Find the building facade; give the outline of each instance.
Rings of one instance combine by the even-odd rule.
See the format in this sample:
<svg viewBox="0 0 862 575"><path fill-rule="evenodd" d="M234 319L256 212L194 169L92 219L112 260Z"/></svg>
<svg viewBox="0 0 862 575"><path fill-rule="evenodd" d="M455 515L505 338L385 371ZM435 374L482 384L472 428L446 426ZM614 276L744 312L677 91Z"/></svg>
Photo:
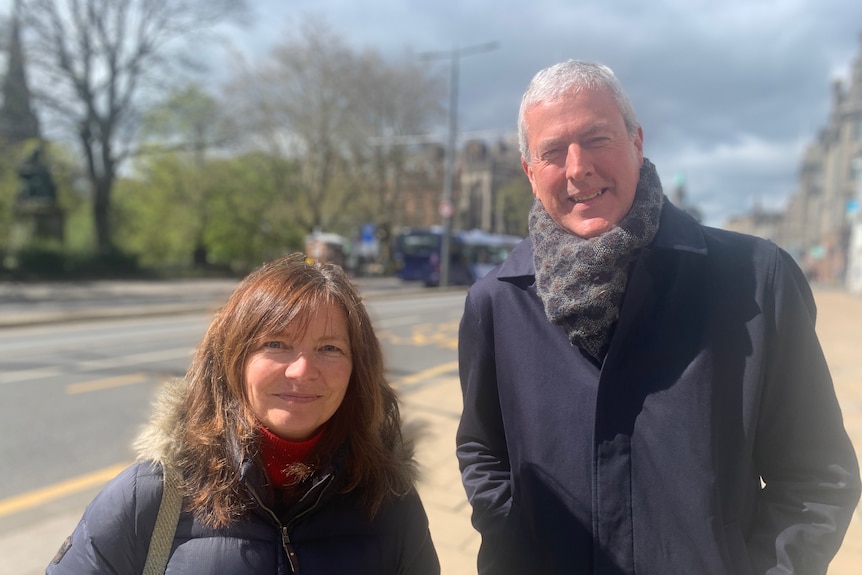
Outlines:
<svg viewBox="0 0 862 575"><path fill-rule="evenodd" d="M506 225L506 205L499 198L501 190L515 180L527 182L520 163L520 155L513 135L492 141L476 139L466 141L457 151L453 172L451 225L453 230L469 230L476 229L496 233L513 233ZM425 144L410 149L400 181L402 203L397 226L424 227L441 224L441 202L443 198L445 149L442 145ZM524 193L527 200L522 220L526 222L529 204L532 197L528 187Z"/></svg>
<svg viewBox="0 0 862 575"><path fill-rule="evenodd" d="M453 223L459 229L467 230L476 229L497 233L510 233L505 224L504 204L496 200L499 190L515 178L525 178L520 162L520 154L516 145L502 138L492 144L478 139L467 142L462 150L459 174L459 189L455 212L457 217Z"/></svg>
<svg viewBox="0 0 862 575"><path fill-rule="evenodd" d="M833 85L831 110L826 125L806 150L800 164L797 190L790 198L777 229L775 240L793 255L813 281L844 285L849 280L848 271L857 265L852 259L861 255L854 255L853 245L854 229L860 226L858 207L862 185L862 35L860 35L860 52L852 66L848 84L836 79Z"/></svg>

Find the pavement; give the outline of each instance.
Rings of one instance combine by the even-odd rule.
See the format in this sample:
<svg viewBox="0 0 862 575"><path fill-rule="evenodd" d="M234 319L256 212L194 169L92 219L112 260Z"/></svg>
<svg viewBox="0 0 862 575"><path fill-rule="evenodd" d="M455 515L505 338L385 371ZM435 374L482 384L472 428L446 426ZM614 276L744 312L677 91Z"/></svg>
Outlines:
<svg viewBox="0 0 862 575"><path fill-rule="evenodd" d="M236 279L211 279L175 280L109 280L50 282L0 282L0 328L72 321L204 311L214 310L226 300L238 283ZM354 280L364 297L371 298L421 291L425 289L419 282L402 282L394 277L362 277Z"/></svg>
<svg viewBox="0 0 862 575"><path fill-rule="evenodd" d="M428 513L433 537L444 575L476 574L475 559L478 552L479 537L470 524L470 508L460 482L460 475L454 453L456 427L461 411L461 395L456 361L439 367L407 378L401 384L409 384L421 379L422 386L415 386L403 403L402 416L405 423L420 432L417 449L421 478L418 488ZM117 281L111 280L46 283L0 283L0 329L12 329L32 325L123 317L195 312L214 312L227 298L236 286L236 280L208 279L175 281ZM54 515L49 521L38 521L9 535L0 534L0 575L37 575L42 573L61 543L75 527L86 502L82 502L81 512ZM429 292L419 283L405 283L390 277L356 278L354 281L366 300ZM4 521L2 500L0 502L0 526Z"/></svg>
<svg viewBox="0 0 862 575"><path fill-rule="evenodd" d="M461 485L457 463L454 457L454 437L462 406L456 361L420 375L423 384L410 393L403 406L403 416L406 423L421 426L421 439L416 449L422 475L418 490L428 512L432 535L439 554L444 575L475 575L475 558L481 540L470 524L470 508ZM229 295L236 283L230 279L169 282L134 282L106 281L60 284L0 284L0 328L79 319L214 309ZM836 289L814 286L818 309L817 330L832 372L846 427L859 452L862 445L862 363L859 359L862 348L862 296ZM57 516L50 521L0 539L0 575L34 575L41 573L58 545L73 528L80 516ZM842 548L830 566L829 575L857 575L862 572L862 511L856 510ZM393 278L362 278L357 280L360 290L367 299L404 293L405 286Z"/></svg>

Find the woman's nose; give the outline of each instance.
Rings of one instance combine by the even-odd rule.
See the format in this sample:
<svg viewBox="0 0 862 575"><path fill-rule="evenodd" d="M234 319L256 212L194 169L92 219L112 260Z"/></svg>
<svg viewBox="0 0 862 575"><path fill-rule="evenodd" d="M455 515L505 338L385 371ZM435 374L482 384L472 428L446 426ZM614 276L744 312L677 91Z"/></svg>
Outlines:
<svg viewBox="0 0 862 575"><path fill-rule="evenodd" d="M293 378L306 378L314 376L318 373L317 367L313 353L298 352L288 363L285 369L285 376Z"/></svg>

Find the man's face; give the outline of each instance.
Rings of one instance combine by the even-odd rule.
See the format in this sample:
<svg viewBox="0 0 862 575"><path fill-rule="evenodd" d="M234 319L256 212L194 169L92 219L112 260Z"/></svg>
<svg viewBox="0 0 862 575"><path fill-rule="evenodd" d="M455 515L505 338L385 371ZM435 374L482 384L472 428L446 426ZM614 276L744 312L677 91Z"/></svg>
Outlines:
<svg viewBox="0 0 862 575"><path fill-rule="evenodd" d="M524 116L530 153L530 163L521 161L536 197L540 200L551 218L564 229L583 238L595 237L611 229L627 214L633 202L643 160L641 128L634 136L628 135L622 115L612 95L606 90L571 91L555 102L534 105L526 110Z"/></svg>

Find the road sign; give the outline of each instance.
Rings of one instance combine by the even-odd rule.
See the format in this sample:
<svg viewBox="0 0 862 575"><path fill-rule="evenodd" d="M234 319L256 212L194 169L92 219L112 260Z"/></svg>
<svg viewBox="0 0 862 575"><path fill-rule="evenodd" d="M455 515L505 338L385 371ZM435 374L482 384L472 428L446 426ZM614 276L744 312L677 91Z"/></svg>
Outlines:
<svg viewBox="0 0 862 575"><path fill-rule="evenodd" d="M450 200L445 200L445 199L440 202L438 210L440 216L447 219L452 217L454 211L452 203Z"/></svg>

